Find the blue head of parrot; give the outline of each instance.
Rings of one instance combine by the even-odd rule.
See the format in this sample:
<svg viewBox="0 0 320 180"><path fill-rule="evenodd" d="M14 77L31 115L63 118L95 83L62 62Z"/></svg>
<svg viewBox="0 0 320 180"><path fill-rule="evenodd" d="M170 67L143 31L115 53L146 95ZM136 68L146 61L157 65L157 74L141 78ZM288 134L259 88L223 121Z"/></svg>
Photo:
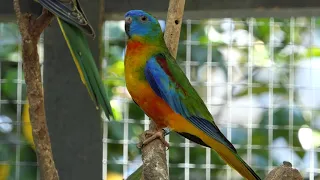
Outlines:
<svg viewBox="0 0 320 180"><path fill-rule="evenodd" d="M150 38L159 37L162 33L161 27L160 26L158 20L151 15L141 10L130 10L132 11L128 11L125 15L125 29L126 33L130 39L133 36L137 36Z"/></svg>

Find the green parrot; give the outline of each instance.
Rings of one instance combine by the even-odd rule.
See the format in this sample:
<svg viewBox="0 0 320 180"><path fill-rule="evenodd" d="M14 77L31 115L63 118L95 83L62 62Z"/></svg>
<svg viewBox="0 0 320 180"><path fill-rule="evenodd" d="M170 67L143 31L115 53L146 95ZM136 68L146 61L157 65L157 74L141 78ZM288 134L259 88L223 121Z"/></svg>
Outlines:
<svg viewBox="0 0 320 180"><path fill-rule="evenodd" d="M86 87L92 99L98 109L100 105L109 119L114 117L112 111L110 103L99 73L95 63L86 38L83 33L84 32L94 38L95 37L95 33L84 13L82 9L78 0L37 0L41 5L55 15L64 37L66 41L70 51L79 73L82 81Z"/></svg>

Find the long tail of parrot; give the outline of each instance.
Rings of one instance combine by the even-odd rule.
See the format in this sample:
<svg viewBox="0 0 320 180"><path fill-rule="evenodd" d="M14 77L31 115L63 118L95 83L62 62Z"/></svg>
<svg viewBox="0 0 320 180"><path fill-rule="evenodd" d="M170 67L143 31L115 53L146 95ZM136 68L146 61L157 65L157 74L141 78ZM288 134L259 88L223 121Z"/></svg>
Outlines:
<svg viewBox="0 0 320 180"><path fill-rule="evenodd" d="M216 125L210 122L199 117L191 117L187 120L179 115L174 115L169 118L173 118L181 124L183 124L182 128L175 126L177 128L175 131L186 138L196 143L210 148L216 151L223 160L245 178L249 180L259 180L261 179L247 163L238 155L237 151L232 144L221 132L216 126Z"/></svg>
<svg viewBox="0 0 320 180"><path fill-rule="evenodd" d="M86 39L84 36L83 32L95 37L94 31L84 13L82 9L78 0L36 0L45 8L47 9L56 16L60 27L68 46L81 78L97 108L102 107L105 113L108 118L114 117L112 111L106 91L101 80L100 76L89 47Z"/></svg>
<svg viewBox="0 0 320 180"><path fill-rule="evenodd" d="M259 180L261 179L246 162L236 153L232 150L222 144L218 145L221 147L217 147L217 145L216 141L215 143L210 144L209 142L210 146L214 144L216 146L214 147L210 147L213 149L214 148L215 150L225 162L231 166L239 172L242 176L247 178L249 180Z"/></svg>
<svg viewBox="0 0 320 180"><path fill-rule="evenodd" d="M87 41L84 35L81 30L74 26L64 21L57 17L57 19L63 35L66 41L81 78L82 82L86 87L92 99L95 103L98 109L100 104L105 113L109 120L113 115L112 110L110 105L108 95L107 97L106 91L104 87L97 68L92 55Z"/></svg>

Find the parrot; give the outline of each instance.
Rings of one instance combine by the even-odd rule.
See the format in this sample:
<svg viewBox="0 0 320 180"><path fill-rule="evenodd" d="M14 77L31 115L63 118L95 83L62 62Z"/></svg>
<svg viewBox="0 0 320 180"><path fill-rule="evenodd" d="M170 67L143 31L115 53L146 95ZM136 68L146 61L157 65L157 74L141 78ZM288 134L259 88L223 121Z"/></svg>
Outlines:
<svg viewBox="0 0 320 180"><path fill-rule="evenodd" d="M59 18L64 19L62 20L77 27L83 31L87 34L92 36L93 38L95 37L95 33L93 29L83 11L78 0L35 0L37 1L45 8Z"/></svg>
<svg viewBox="0 0 320 180"><path fill-rule="evenodd" d="M114 117L112 111L110 103L105 89L100 76L98 69L95 64L93 56L91 52L86 38L83 33L83 32L90 36L94 38L95 37L95 33L93 29L81 8L80 4L78 0L37 0L41 5L56 16L59 25L65 40L71 53L73 59L75 63L80 76L81 80L86 87L91 98L94 102L98 110L100 105L104 111L107 118L110 119Z"/></svg>
<svg viewBox="0 0 320 180"><path fill-rule="evenodd" d="M152 136L143 142L143 146L158 137L166 146L170 145L164 140L165 130L167 128L196 143L215 150L220 157L229 165L245 178L251 180L260 180L260 178L248 164L238 155L237 151L230 141L223 135L215 123L213 117L207 108L204 102L190 83L188 79L174 58L170 53L165 43L164 35L157 19L150 14L142 10L130 10L125 15L125 31L128 37L125 56L125 79L127 88L134 102L156 123L157 127L156 132L149 132Z"/></svg>

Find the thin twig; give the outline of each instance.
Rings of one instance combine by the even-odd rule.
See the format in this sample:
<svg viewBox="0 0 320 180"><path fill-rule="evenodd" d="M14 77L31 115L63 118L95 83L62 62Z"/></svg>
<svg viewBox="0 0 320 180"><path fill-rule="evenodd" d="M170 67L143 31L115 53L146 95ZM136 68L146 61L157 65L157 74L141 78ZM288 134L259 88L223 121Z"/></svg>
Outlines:
<svg viewBox="0 0 320 180"><path fill-rule="evenodd" d="M21 10L19 0L14 0L13 2L14 6L14 10L17 17L17 23L20 24L21 16Z"/></svg>
<svg viewBox="0 0 320 180"><path fill-rule="evenodd" d="M168 172L166 156L166 149L163 143L158 139L157 139L142 148L143 171L142 175L142 179L147 180L152 180L156 179L161 180L169 180ZM176 57L177 52L181 26L184 8L185 0L170 0L169 5L166 24L166 31L164 37L168 48L171 54ZM149 127L151 131L156 131L157 126L152 120ZM140 139L142 139L146 136L143 134Z"/></svg>
<svg viewBox="0 0 320 180"><path fill-rule="evenodd" d="M37 48L37 44L41 34L44 30L49 24L54 17L51 13L44 9L43 12L37 19L33 18L31 14L21 14L19 0L13 0L14 8L17 18L18 23L22 38L22 46L23 68L27 90L27 95L30 106L29 110L32 128L32 132L35 145L41 180L58 180L59 178L54 162L51 147L50 139L47 127L46 119L45 114L44 103L43 88L41 80L41 75L38 51Z"/></svg>

